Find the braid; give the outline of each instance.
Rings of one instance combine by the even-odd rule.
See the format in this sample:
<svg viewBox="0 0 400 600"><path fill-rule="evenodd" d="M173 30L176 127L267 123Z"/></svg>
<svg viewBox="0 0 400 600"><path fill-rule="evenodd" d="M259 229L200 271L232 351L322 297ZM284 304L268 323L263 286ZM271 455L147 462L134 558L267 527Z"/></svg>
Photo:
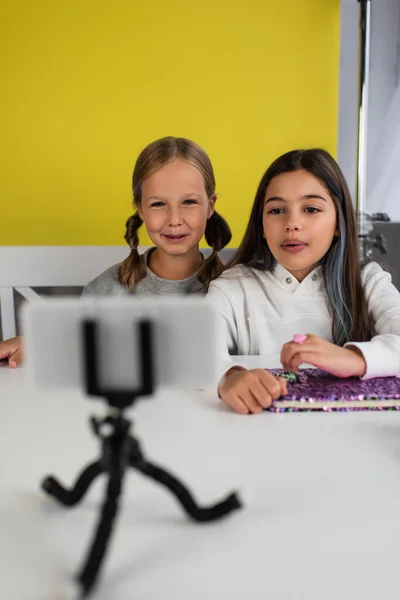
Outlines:
<svg viewBox="0 0 400 600"><path fill-rule="evenodd" d="M135 284L142 280L146 275L146 267L144 259L139 253L137 249L139 243L138 230L143 223L137 211L126 221L126 232L124 238L130 247L131 251L128 257L120 264L118 271L118 281L127 289L132 290Z"/></svg>
<svg viewBox="0 0 400 600"><path fill-rule="evenodd" d="M223 271L224 265L218 254L230 241L232 236L230 228L226 220L215 211L208 220L205 231L205 237L206 241L213 251L209 257L204 261L197 274L198 278L207 290L211 281L217 278Z"/></svg>

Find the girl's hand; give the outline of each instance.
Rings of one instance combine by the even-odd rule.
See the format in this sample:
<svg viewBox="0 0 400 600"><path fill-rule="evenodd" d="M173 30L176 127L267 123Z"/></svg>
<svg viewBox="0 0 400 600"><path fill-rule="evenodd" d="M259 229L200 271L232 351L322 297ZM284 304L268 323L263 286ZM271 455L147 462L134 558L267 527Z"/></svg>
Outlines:
<svg viewBox="0 0 400 600"><path fill-rule="evenodd" d="M225 374L219 385L218 393L222 400L232 407L235 411L241 414L255 413L260 413L262 410L271 406L273 400L287 394L287 383L285 379L281 377L277 377L262 369L257 369L249 370L239 367L234 367Z"/></svg>
<svg viewBox="0 0 400 600"><path fill-rule="evenodd" d="M7 340L0 343L0 360L8 359L8 364L11 368L15 368L19 366L23 360L22 349L22 337L18 336Z"/></svg>
<svg viewBox="0 0 400 600"><path fill-rule="evenodd" d="M366 362L361 352L357 347L345 348L336 345L320 338L314 335L308 335L302 344L292 341L283 345L280 358L284 369L296 372L302 363L307 363L341 378L345 378L353 376L363 376L366 371Z"/></svg>

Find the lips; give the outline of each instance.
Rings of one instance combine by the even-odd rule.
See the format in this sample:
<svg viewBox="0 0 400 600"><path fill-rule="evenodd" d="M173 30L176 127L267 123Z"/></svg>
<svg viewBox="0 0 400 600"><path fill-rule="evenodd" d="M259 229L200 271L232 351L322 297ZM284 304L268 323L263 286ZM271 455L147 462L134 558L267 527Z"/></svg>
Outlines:
<svg viewBox="0 0 400 600"><path fill-rule="evenodd" d="M164 234L164 236L173 239L178 239L184 237L186 237L187 234Z"/></svg>
<svg viewBox="0 0 400 600"><path fill-rule="evenodd" d="M291 253L296 253L300 252L306 248L308 244L300 240L294 239L287 239L289 240L284 240L281 245L281 248L285 251Z"/></svg>
<svg viewBox="0 0 400 600"><path fill-rule="evenodd" d="M182 241L186 238L188 234L163 234L165 239L172 243L177 243Z"/></svg>
<svg viewBox="0 0 400 600"><path fill-rule="evenodd" d="M281 244L282 248L284 246L306 246L307 244L301 240L293 238L293 239L288 238L290 239L285 239Z"/></svg>

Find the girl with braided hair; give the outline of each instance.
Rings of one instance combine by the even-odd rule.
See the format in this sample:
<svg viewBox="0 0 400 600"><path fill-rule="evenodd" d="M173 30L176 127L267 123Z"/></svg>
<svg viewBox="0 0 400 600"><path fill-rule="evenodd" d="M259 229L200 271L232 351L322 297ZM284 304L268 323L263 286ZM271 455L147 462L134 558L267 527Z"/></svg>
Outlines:
<svg viewBox="0 0 400 600"><path fill-rule="evenodd" d="M228 224L215 210L216 195L213 169L209 158L202 148L193 142L184 138L166 137L150 143L140 154L134 169L132 182L135 212L127 221L125 239L132 250L129 255L121 264L113 266L87 285L83 294L133 293L137 295L158 294L180 294L205 293L211 281L221 274L224 266L217 253L230 242L231 234ZM143 255L138 252L139 241L138 230L144 224L154 246ZM203 234L213 252L205 260L198 247Z"/></svg>

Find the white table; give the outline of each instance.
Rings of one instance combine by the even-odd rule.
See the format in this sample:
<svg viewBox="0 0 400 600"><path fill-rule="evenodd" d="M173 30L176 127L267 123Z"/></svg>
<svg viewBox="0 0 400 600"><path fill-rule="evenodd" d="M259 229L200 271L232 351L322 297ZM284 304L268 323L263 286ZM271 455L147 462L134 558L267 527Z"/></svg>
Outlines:
<svg viewBox="0 0 400 600"><path fill-rule="evenodd" d="M379 599L398 600L400 592L398 569L400 554L400 414L395 412L377 413L270 414L243 416L233 414L213 397L200 393L187 395L167 393L153 400L141 401L130 413L148 458L172 470L188 484L200 502L211 503L238 487L251 497L247 507L222 521L203 525L191 524L167 490L133 471L126 476L122 507L94 600L202 600L206 599L297 600ZM0 592L3 600L65 600L67 586L84 556L96 519L104 482L97 481L83 502L72 510L58 505L42 493L38 485L44 475L52 473L69 485L83 465L99 456L99 443L88 430L88 415L105 413L101 402L66 393L56 395L31 393L25 381L24 371L0 367L1 418L0 423Z"/></svg>

